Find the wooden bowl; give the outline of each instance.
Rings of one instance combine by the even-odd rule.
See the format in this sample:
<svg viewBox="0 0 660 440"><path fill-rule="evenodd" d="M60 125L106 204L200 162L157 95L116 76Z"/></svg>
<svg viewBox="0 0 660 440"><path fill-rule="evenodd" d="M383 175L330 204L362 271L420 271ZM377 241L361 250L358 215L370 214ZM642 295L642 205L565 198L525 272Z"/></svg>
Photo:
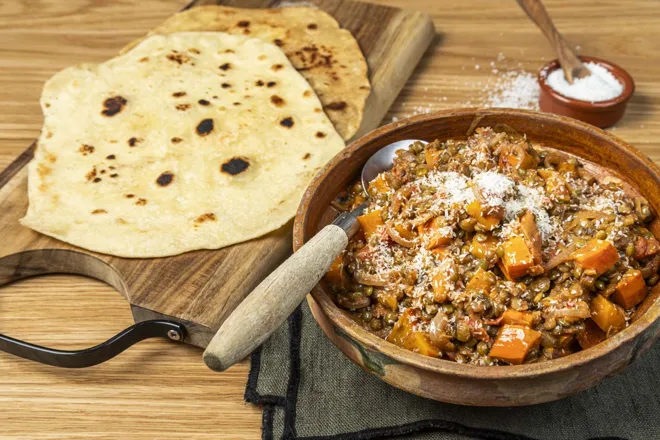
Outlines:
<svg viewBox="0 0 660 440"><path fill-rule="evenodd" d="M639 310L630 326L597 346L556 360L534 364L490 367L469 365L428 357L400 348L364 330L335 305L328 294L330 288L323 279L313 290L309 302L315 318L328 337L354 362L393 386L421 396L445 402L478 406L509 406L534 404L562 398L595 385L604 378L621 371L651 345L660 333L660 305L655 300L660 292L655 288ZM295 219L294 232L294 249L298 249L337 214L329 204L341 190L356 180L365 161L381 147L401 139L423 139L428 141L465 136L471 126L495 126L505 124L529 136L532 141L572 154L612 170L612 174L625 180L639 190L648 200L655 212L660 212L660 169L642 153L614 136L588 124L551 114L519 110L475 109L460 109L413 117L384 126L357 140L339 154L318 174L305 193ZM660 221L656 218L650 227L657 236L660 227Z"/></svg>
<svg viewBox="0 0 660 440"><path fill-rule="evenodd" d="M628 103L635 90L635 84L632 77L621 67L605 60L588 56L578 57L584 62L595 62L609 70L623 85L624 89L621 95L611 100L596 102L583 101L567 97L552 89L546 82L547 75L560 67L558 60L553 60L540 69L537 78L540 86L539 105L541 111L553 113L577 119L602 128L613 126L623 117Z"/></svg>

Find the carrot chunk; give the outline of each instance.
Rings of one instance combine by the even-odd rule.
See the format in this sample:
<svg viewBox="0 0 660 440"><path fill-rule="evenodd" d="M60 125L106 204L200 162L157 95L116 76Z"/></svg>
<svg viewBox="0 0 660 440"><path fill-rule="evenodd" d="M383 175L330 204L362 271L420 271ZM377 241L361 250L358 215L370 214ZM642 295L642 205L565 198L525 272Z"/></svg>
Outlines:
<svg viewBox="0 0 660 440"><path fill-rule="evenodd" d="M523 237L519 236L512 237L504 243L504 254L502 258L502 267L506 277L515 280L524 276L528 273L528 271L534 264L534 257Z"/></svg>
<svg viewBox="0 0 660 440"><path fill-rule="evenodd" d="M565 201L570 200L570 193L566 184L566 181L563 175L556 171L545 169L540 169L536 172L545 180L545 185L546 192L553 196L556 200Z"/></svg>
<svg viewBox="0 0 660 440"><path fill-rule="evenodd" d="M344 275L344 269L343 256L341 255L334 260L325 276L326 280L333 285L341 286L345 286L346 282L346 279Z"/></svg>
<svg viewBox="0 0 660 440"><path fill-rule="evenodd" d="M502 316L502 323L506 325L521 325L531 327L534 325L535 319L534 314L529 312L523 312L517 311L513 309L507 309Z"/></svg>
<svg viewBox="0 0 660 440"><path fill-rule="evenodd" d="M623 309L600 295L596 295L592 300L591 305L591 319L607 334L615 333L625 328L626 323Z"/></svg>
<svg viewBox="0 0 660 440"><path fill-rule="evenodd" d="M577 173L577 167L575 162L562 161L557 167L557 171L568 174L573 174Z"/></svg>
<svg viewBox="0 0 660 440"><path fill-rule="evenodd" d="M481 268L479 268L474 274L465 287L465 291L472 290L483 291L488 292L493 286L495 281L492 273L486 271Z"/></svg>
<svg viewBox="0 0 660 440"><path fill-rule="evenodd" d="M577 340L580 345L583 349L587 349L596 345L606 339L606 334L593 320L589 319L584 322L585 326L585 329L577 334Z"/></svg>
<svg viewBox="0 0 660 440"><path fill-rule="evenodd" d="M368 188L369 192L372 196L374 195L388 192L391 189L388 183L383 174L379 174L374 180L370 182Z"/></svg>
<svg viewBox="0 0 660 440"><path fill-rule="evenodd" d="M447 285L448 280L446 274L439 270L433 277L431 281L431 285L433 290L434 296L434 301L438 303L442 303L447 300L447 296L449 289Z"/></svg>
<svg viewBox="0 0 660 440"><path fill-rule="evenodd" d="M441 151L428 148L426 149L425 150L425 161L427 165L432 167L436 164L441 153Z"/></svg>
<svg viewBox="0 0 660 440"><path fill-rule="evenodd" d="M414 329L414 315L412 311L406 310L400 317L394 325L392 330L388 336L387 341L414 352L427 356L438 357L440 353L437 347L432 344L427 334L421 331Z"/></svg>
<svg viewBox="0 0 660 440"><path fill-rule="evenodd" d="M586 270L588 269L595 270L598 276L604 273L612 267L620 259L616 248L609 241L596 239L591 239L586 246L573 252L570 256Z"/></svg>
<svg viewBox="0 0 660 440"><path fill-rule="evenodd" d="M643 301L647 294L647 287L640 270L629 269L622 277L620 281L616 284L616 289L613 295L614 301L625 309L630 309Z"/></svg>
<svg viewBox="0 0 660 440"><path fill-rule="evenodd" d="M466 212L478 222L485 230L489 231L497 227L500 222L500 218L496 217L496 216L484 214L481 204L477 199L466 206Z"/></svg>
<svg viewBox="0 0 660 440"><path fill-rule="evenodd" d="M382 219L382 210L376 210L367 214L359 216L357 218L364 233L367 240L369 240L372 235L377 233L380 226L384 226L384 223Z"/></svg>
<svg viewBox="0 0 660 440"><path fill-rule="evenodd" d="M499 331L490 351L489 356L514 365L522 364L529 351L539 346L541 333L522 325L504 325Z"/></svg>
<svg viewBox="0 0 660 440"><path fill-rule="evenodd" d="M398 306L398 301L397 297L395 293L391 291L379 290L376 294L376 298L379 303L393 311L397 310Z"/></svg>
<svg viewBox="0 0 660 440"><path fill-rule="evenodd" d="M499 167L502 169L512 168L513 169L530 169L536 167L537 163L538 163L535 157L531 154L530 150L519 145L511 145L504 148L500 154L499 163Z"/></svg>
<svg viewBox="0 0 660 440"><path fill-rule="evenodd" d="M426 245L427 250L434 249L440 246L450 244L453 239L453 229L444 226L446 225L437 216L423 225L418 226L418 230L420 234L428 236L428 241Z"/></svg>
<svg viewBox="0 0 660 440"><path fill-rule="evenodd" d="M484 259L489 251L493 251L497 248L498 240L494 237L492 235L488 235L485 241L481 242L477 240L477 234L472 240L470 247L470 252L476 257L480 259Z"/></svg>

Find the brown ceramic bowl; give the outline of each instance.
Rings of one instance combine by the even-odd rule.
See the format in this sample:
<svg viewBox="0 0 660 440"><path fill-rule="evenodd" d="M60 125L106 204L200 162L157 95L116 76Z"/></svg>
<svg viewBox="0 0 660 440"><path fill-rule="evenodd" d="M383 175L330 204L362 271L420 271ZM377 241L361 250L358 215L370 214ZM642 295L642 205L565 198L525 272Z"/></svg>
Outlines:
<svg viewBox="0 0 660 440"><path fill-rule="evenodd" d="M640 307L629 327L595 347L555 360L534 364L490 367L469 365L428 357L403 349L364 330L335 305L328 294L329 287L323 279L313 290L309 301L314 317L328 337L354 362L391 385L421 396L446 402L479 406L506 406L535 404L561 398L595 385L604 378L621 371L653 343L660 333L660 304L655 301L660 292L655 289ZM406 139L434 140L463 137L474 123L480 126L495 126L505 124L527 135L534 142L572 154L610 170L612 174L625 180L646 197L655 212L660 212L660 168L635 148L596 127L571 119L550 114L518 110L474 109L460 109L413 117L384 126L357 140L338 155L319 173L304 194L294 224L294 249L298 249L337 215L329 204L341 190L357 179L364 163L379 149L395 141ZM660 220L656 218L650 226L657 237L660 228Z"/></svg>
<svg viewBox="0 0 660 440"><path fill-rule="evenodd" d="M635 85L631 76L622 68L615 64L598 58L587 56L578 57L584 62L595 62L608 69L624 86L623 93L618 97L610 100L592 103L571 98L562 95L550 87L545 80L548 74L560 67L558 60L551 61L539 70L538 77L540 88L539 105L541 111L553 113L574 118L602 128L613 126L621 119L625 112L627 105L635 90Z"/></svg>

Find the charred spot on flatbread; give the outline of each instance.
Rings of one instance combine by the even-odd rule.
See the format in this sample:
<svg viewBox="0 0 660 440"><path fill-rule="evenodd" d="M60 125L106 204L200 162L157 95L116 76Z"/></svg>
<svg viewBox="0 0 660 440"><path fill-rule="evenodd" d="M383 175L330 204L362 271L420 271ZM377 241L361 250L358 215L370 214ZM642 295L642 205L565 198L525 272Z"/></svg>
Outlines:
<svg viewBox="0 0 660 440"><path fill-rule="evenodd" d="M311 157L311 153L307 153L303 156L303 160L306 160L310 158Z"/></svg>
<svg viewBox="0 0 660 440"><path fill-rule="evenodd" d="M245 28L250 26L250 22L246 20L242 20L238 22L237 22L236 26L241 27Z"/></svg>
<svg viewBox="0 0 660 440"><path fill-rule="evenodd" d="M139 198L135 203L135 205L139 206L143 206L147 204L147 199L143 198Z"/></svg>
<svg viewBox="0 0 660 440"><path fill-rule="evenodd" d="M79 148L79 150L78 151L84 156L94 153L95 149L95 147L87 144L82 144Z"/></svg>
<svg viewBox="0 0 660 440"><path fill-rule="evenodd" d="M277 83L274 81L270 81L265 85L270 88L274 87Z"/></svg>
<svg viewBox="0 0 660 440"><path fill-rule="evenodd" d="M162 173L161 174L156 180L157 185L162 186L160 187L165 187L171 184L174 180L174 175L171 171L166 171Z"/></svg>
<svg viewBox="0 0 660 440"><path fill-rule="evenodd" d="M277 95L273 95L270 97L270 101L274 106L279 107L283 107L285 104L285 100L279 96Z"/></svg>
<svg viewBox="0 0 660 440"><path fill-rule="evenodd" d="M197 125L196 130L197 134L201 136L205 136L212 132L214 127L214 123L213 119L204 119Z"/></svg>
<svg viewBox="0 0 660 440"><path fill-rule="evenodd" d="M175 144L177 144L183 141L182 140L182 139L178 137L173 137L172 139L171 137L171 142Z"/></svg>
<svg viewBox="0 0 660 440"><path fill-rule="evenodd" d="M307 29L311 30L315 30L318 29L318 25L314 23L311 23L307 25Z"/></svg>
<svg viewBox="0 0 660 440"><path fill-rule="evenodd" d="M116 155L112 154L110 155L109 155L105 158L108 160L112 160L116 159Z"/></svg>
<svg viewBox="0 0 660 440"><path fill-rule="evenodd" d="M93 183L98 183L102 181L102 179L98 177L97 177L93 179Z"/></svg>
<svg viewBox="0 0 660 440"><path fill-rule="evenodd" d="M107 98L103 103L104 108L101 113L105 116L111 117L122 111L128 101L123 97L118 95L113 97Z"/></svg>
<svg viewBox="0 0 660 440"><path fill-rule="evenodd" d="M307 98L308 97L312 96L312 91L310 90L305 90L303 93L303 97Z"/></svg>
<svg viewBox="0 0 660 440"><path fill-rule="evenodd" d="M149 59L149 57L145 57L147 56L141 58L140 57L139 62L143 63L148 61Z"/></svg>
<svg viewBox="0 0 660 440"><path fill-rule="evenodd" d="M186 103L184 104L179 104L175 106L176 109L180 111L185 111L189 109L190 109L191 105Z"/></svg>
<svg viewBox="0 0 660 440"><path fill-rule="evenodd" d="M114 173L109 175L111 176L109 177L113 178L117 178L119 175L116 173Z"/></svg>
<svg viewBox="0 0 660 440"><path fill-rule="evenodd" d="M99 214L106 214L107 212L106 210L102 209L96 209L94 210L90 213L94 215Z"/></svg>
<svg viewBox="0 0 660 440"><path fill-rule="evenodd" d="M191 58L184 54L182 54L175 50L172 50L172 53L166 55L166 58L171 61L178 63L180 65L191 62Z"/></svg>
<svg viewBox="0 0 660 440"><path fill-rule="evenodd" d="M325 110L340 111L345 110L348 104L344 101L338 101L336 102L332 102L324 106Z"/></svg>
<svg viewBox="0 0 660 440"><path fill-rule="evenodd" d="M95 165L85 176L85 178L87 181L91 181L95 178L97 177L97 169ZM44 173L42 171L40 165L39 173L43 176Z"/></svg>
<svg viewBox="0 0 660 440"><path fill-rule="evenodd" d="M204 99L200 99L198 102L199 104L203 106L207 106L211 104L210 103L209 101Z"/></svg>
<svg viewBox="0 0 660 440"><path fill-rule="evenodd" d="M288 128L290 128L294 126L294 122L292 117L287 117L279 121L281 126Z"/></svg>
<svg viewBox="0 0 660 440"><path fill-rule="evenodd" d="M231 86L231 84L227 83L223 83L222 82L221 87L227 89L225 88L230 88Z"/></svg>
<svg viewBox="0 0 660 440"><path fill-rule="evenodd" d="M315 137L321 139L326 137L326 133L319 131L318 130L315 134Z"/></svg>
<svg viewBox="0 0 660 440"><path fill-rule="evenodd" d="M188 51L194 54L198 54L197 55L201 54L201 53L198 49L194 48L189 48Z"/></svg>
<svg viewBox="0 0 660 440"><path fill-rule="evenodd" d="M201 215L195 219L195 223L198 224L204 223L210 221L216 221L217 219L216 215L213 213L206 213Z"/></svg>
<svg viewBox="0 0 660 440"><path fill-rule="evenodd" d="M276 46L281 47L285 44L284 43L281 39L274 39L273 42Z"/></svg>
<svg viewBox="0 0 660 440"><path fill-rule="evenodd" d="M221 70L226 71L230 69L231 68L231 64L227 62L219 66L219 67Z"/></svg>
<svg viewBox="0 0 660 440"><path fill-rule="evenodd" d="M129 199L131 199L135 197L135 195L131 193L127 194L124 196Z"/></svg>
<svg viewBox="0 0 660 440"><path fill-rule="evenodd" d="M105 169L101 169L103 170L100 170L100 174L105 174L107 171Z"/></svg>
<svg viewBox="0 0 660 440"><path fill-rule="evenodd" d="M180 91L172 94L173 97L177 98L186 96L188 94L184 91Z"/></svg>
<svg viewBox="0 0 660 440"><path fill-rule="evenodd" d="M265 83L261 80L257 80L255 84L257 87L261 87L264 86Z"/></svg>
<svg viewBox="0 0 660 440"><path fill-rule="evenodd" d="M139 143L143 141L143 139L142 138L132 137L127 141L129 147L134 147Z"/></svg>
<svg viewBox="0 0 660 440"><path fill-rule="evenodd" d="M245 171L250 165L249 160L244 157L234 157L227 161L221 165L221 172L229 174L233 176L237 175Z"/></svg>
<svg viewBox="0 0 660 440"><path fill-rule="evenodd" d="M284 65L282 64L275 64L271 66L271 69L274 71L278 71L284 68Z"/></svg>

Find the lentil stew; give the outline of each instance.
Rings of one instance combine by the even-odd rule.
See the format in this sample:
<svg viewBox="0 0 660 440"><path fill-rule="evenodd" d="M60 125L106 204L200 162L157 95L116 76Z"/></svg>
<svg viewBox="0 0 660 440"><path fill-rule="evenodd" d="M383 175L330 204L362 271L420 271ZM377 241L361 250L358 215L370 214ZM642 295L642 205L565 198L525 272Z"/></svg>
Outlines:
<svg viewBox="0 0 660 440"><path fill-rule="evenodd" d="M524 135L482 127L466 138L413 144L410 149L399 152L393 167L370 183L368 196L357 182L332 202L335 208L346 211L366 201L369 207L359 219L361 230L326 274L335 303L364 328L398 346L429 356L478 365L496 365L544 362L593 346L627 327L637 305L645 299L649 287L658 283L660 244L646 226L654 215L646 200L613 176L593 175L579 159L540 145L532 145Z"/></svg>

